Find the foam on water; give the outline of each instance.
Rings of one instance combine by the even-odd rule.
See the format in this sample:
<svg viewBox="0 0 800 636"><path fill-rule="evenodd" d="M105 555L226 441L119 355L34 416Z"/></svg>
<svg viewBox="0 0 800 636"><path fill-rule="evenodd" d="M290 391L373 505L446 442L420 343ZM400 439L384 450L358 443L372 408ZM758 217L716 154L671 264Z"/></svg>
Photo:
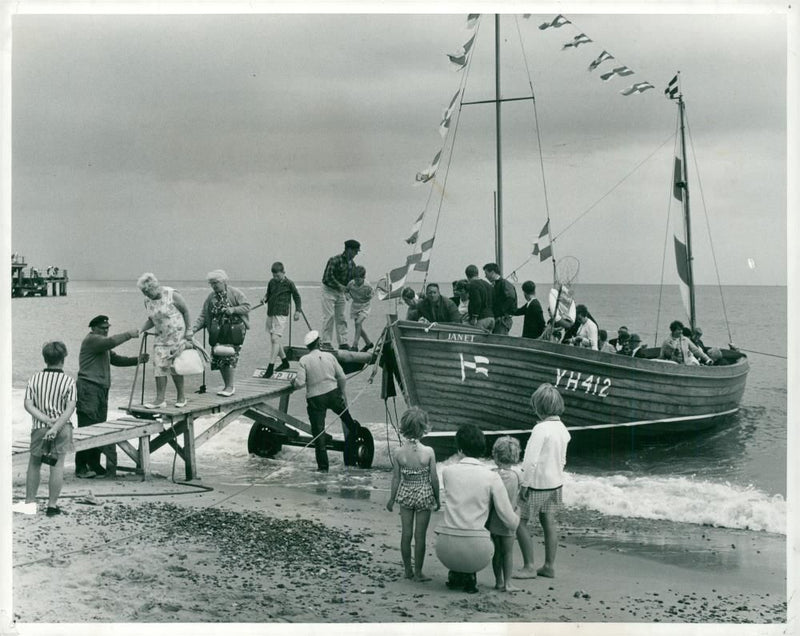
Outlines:
<svg viewBox="0 0 800 636"><path fill-rule="evenodd" d="M683 476L633 476L621 474L597 475L567 472L563 496L567 507L583 507L607 515L668 521L786 534L786 502L782 496L768 494L756 488ZM197 454L206 482L280 484L293 487L307 487L315 478L311 474L316 466L313 450L287 446L271 460L248 455L247 438L251 422L244 417L228 426L223 433L210 439ZM341 478L340 488L357 487L379 491L387 490L392 458L398 444L395 433L383 423L367 424L375 439L373 470L355 472L337 477L336 468L326 479L328 483ZM29 433L30 417L24 410L24 390L12 389L12 423L13 439L25 439ZM174 454L162 451L153 454L153 469L169 475ZM196 420L197 432L212 424L217 416L209 416ZM339 461L337 453L330 451L332 467ZM456 459L452 458L439 463L439 470ZM111 409L109 413L111 419L124 414ZM182 467L179 461L176 474L180 477ZM334 426L333 435L342 435Z"/></svg>
<svg viewBox="0 0 800 636"><path fill-rule="evenodd" d="M764 531L786 535L786 502L781 495L769 495L754 488L683 477L632 477L624 475L594 476L571 473L567 475L563 494L565 506L585 507L607 515L666 520L731 528Z"/></svg>

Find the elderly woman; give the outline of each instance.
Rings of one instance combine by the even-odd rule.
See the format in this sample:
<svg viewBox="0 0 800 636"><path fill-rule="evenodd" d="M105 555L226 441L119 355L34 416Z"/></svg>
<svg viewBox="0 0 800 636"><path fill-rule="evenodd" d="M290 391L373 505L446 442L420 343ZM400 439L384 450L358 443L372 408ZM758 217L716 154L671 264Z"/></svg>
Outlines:
<svg viewBox="0 0 800 636"><path fill-rule="evenodd" d="M166 406L165 394L168 374L172 375L177 393L175 406L180 408L186 405L183 377L175 373L171 367L175 356L180 352L182 343L187 337L187 329L190 322L189 312L183 298L173 288L161 286L154 274L148 272L143 274L137 281L137 285L145 297L144 304L148 317L141 329L141 333L151 328L155 328L155 341L153 354L154 372L156 387L156 396L153 402L143 405L149 409L160 409Z"/></svg>
<svg viewBox="0 0 800 636"><path fill-rule="evenodd" d="M485 437L477 424L463 424L456 432L455 439L461 460L457 463L446 466L442 471L442 477L446 501L443 521L436 529L436 552L439 559L450 570L446 586L451 589L461 589L468 593L477 593L476 572L488 565L493 555L493 544L485 525L493 507L501 522L511 531L515 532L520 519L513 509L506 489L500 476L479 460L485 453Z"/></svg>
<svg viewBox="0 0 800 636"><path fill-rule="evenodd" d="M241 326L245 332L249 327L248 315L251 307L247 298L240 290L228 285L228 275L222 270L215 270L207 274L208 282L213 291L207 298L199 315L193 326L187 333L187 337L204 328L208 329L212 350L211 369L220 371L225 387L216 394L225 397L230 397L235 394L234 376L242 343L218 341L218 337L224 332L226 326ZM223 348L214 345L229 345Z"/></svg>

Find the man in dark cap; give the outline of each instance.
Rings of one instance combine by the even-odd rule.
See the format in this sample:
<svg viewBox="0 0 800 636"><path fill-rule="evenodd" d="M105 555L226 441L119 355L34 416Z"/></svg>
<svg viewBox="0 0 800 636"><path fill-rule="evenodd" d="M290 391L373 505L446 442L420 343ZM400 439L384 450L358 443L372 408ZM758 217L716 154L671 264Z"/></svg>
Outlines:
<svg viewBox="0 0 800 636"><path fill-rule="evenodd" d="M347 335L347 323L345 315L346 298L345 293L346 286L354 277L355 264L354 259L360 250L360 243L356 240L350 239L344 242L344 252L330 258L327 263L322 278L322 316L321 347L331 347L335 328L340 349L349 349Z"/></svg>
<svg viewBox="0 0 800 636"><path fill-rule="evenodd" d="M108 316L98 315L89 322L90 332L82 341L79 357L79 368L77 380L77 406L78 428L104 422L107 418L108 395L110 386L110 365L119 366L134 366L148 361L149 354L131 357L117 355L112 349L130 339L139 337L139 329L134 329L108 337L108 331L110 326ZM116 467L116 445L76 452L76 476L85 478L103 475L108 471L100 465L101 454L105 450L109 456L107 466L113 475Z"/></svg>

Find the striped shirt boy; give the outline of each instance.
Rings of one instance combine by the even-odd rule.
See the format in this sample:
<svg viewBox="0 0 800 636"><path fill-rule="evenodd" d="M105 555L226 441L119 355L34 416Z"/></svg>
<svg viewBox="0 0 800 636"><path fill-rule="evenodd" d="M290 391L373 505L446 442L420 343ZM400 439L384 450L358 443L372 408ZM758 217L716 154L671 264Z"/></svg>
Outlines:
<svg viewBox="0 0 800 636"><path fill-rule="evenodd" d="M69 402L78 400L75 381L60 369L47 368L34 374L29 380L26 388L25 399L31 399L35 407L51 418L56 419L63 413ZM32 429L49 428L49 424L39 420L34 417Z"/></svg>

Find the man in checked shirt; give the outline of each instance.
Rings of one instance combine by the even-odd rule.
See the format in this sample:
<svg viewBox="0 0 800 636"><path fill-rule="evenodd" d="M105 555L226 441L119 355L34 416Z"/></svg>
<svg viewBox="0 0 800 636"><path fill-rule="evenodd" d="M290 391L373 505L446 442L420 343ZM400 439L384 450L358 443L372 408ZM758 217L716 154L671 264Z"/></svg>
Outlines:
<svg viewBox="0 0 800 636"><path fill-rule="evenodd" d="M347 323L345 313L346 300L345 293L346 286L354 277L355 264L354 259L360 250L360 243L356 240L350 239L344 242L344 252L330 258L327 263L322 278L322 312L321 349L332 348L333 332L335 328L340 349L349 349L347 342Z"/></svg>

